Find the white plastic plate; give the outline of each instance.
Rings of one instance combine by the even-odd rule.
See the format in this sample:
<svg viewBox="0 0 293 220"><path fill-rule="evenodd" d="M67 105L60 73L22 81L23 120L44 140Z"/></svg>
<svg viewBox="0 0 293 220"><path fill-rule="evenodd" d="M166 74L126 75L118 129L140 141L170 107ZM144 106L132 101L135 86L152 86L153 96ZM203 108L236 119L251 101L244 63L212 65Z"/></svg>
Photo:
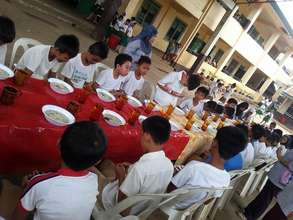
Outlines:
<svg viewBox="0 0 293 220"><path fill-rule="evenodd" d="M96 91L98 96L102 101L107 102L112 102L116 100L115 96L111 94L111 93L106 90L97 88Z"/></svg>
<svg viewBox="0 0 293 220"><path fill-rule="evenodd" d="M171 127L172 132L173 131L177 131L181 129L182 127L178 124L175 122L170 120L169 123L170 121Z"/></svg>
<svg viewBox="0 0 293 220"><path fill-rule="evenodd" d="M65 95L66 94L72 93L74 90L72 86L65 82L59 79L53 78L49 78L48 81L50 84L51 89L55 92L59 94Z"/></svg>
<svg viewBox="0 0 293 220"><path fill-rule="evenodd" d="M14 76L14 72L9 68L6 66L2 64L0 64L0 80L4 80L10 78L12 78Z"/></svg>
<svg viewBox="0 0 293 220"><path fill-rule="evenodd" d="M142 104L139 100L132 96L127 96L128 102L131 106L135 107L135 108L143 106L142 105Z"/></svg>
<svg viewBox="0 0 293 220"><path fill-rule="evenodd" d="M113 111L109 110L105 109L107 110L102 111L104 112L102 113L105 120L108 124L115 127L120 126L122 126L126 124L126 122L124 118L119 114Z"/></svg>
<svg viewBox="0 0 293 220"><path fill-rule="evenodd" d="M47 121L52 124L58 126L64 126L72 124L75 122L75 117L69 112L65 109L58 106L52 105L45 105L42 107L42 111Z"/></svg>

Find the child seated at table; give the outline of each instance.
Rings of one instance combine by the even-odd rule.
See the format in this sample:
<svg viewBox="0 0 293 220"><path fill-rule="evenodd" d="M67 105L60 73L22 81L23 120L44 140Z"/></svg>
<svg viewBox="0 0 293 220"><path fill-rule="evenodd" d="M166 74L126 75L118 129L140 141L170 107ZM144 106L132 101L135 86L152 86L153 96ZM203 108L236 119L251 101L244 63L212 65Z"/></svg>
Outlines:
<svg viewBox="0 0 293 220"><path fill-rule="evenodd" d="M208 96L209 92L209 90L205 87L199 87L194 94L194 97L192 98L185 99L179 106L183 111L187 112L195 108L203 108L205 102L203 100Z"/></svg>
<svg viewBox="0 0 293 220"><path fill-rule="evenodd" d="M106 138L101 128L96 123L88 121L82 122L78 122L68 127L61 138L60 143L60 148L62 160L61 168L57 172L39 175L32 178L28 184L20 200L19 206L15 211L12 219L26 219L29 212L34 212L34 219L75 220L81 220L90 219L92 211L96 202L96 197L98 193L98 182L97 175L87 170L98 163L106 150Z"/></svg>
<svg viewBox="0 0 293 220"><path fill-rule="evenodd" d="M138 97L139 95L139 91L144 88L143 87L144 81L144 77L150 69L151 64L151 60L149 57L145 56L141 56L141 57L139 60L135 71L130 71L128 75L127 75L123 84L122 88L126 94L131 96Z"/></svg>
<svg viewBox="0 0 293 220"><path fill-rule="evenodd" d="M108 183L103 190L102 197L103 204L106 209L114 206L118 202L126 198L137 194L148 193L164 193L173 175L173 166L170 160L165 155L162 145L163 144L168 141L170 135L171 127L168 120L159 116L151 116L143 121L142 128L141 145L144 153L138 161L132 165L125 163L119 164L115 167L113 164L111 168L116 170L116 181ZM131 210L131 214L137 214L145 207L141 204L137 204ZM106 173L102 170L103 173Z"/></svg>
<svg viewBox="0 0 293 220"><path fill-rule="evenodd" d="M121 53L116 56L114 64L114 69L107 69L101 72L98 76L96 80L96 87L115 93L116 92L121 92L121 86L129 72L132 60L132 57L127 54L125 54Z"/></svg>
<svg viewBox="0 0 293 220"><path fill-rule="evenodd" d="M4 16L0 16L0 55L0 64L5 64L5 61L7 49L7 44L11 43L15 38L15 25L13 21L9 18Z"/></svg>
<svg viewBox="0 0 293 220"><path fill-rule="evenodd" d="M209 101L203 104L204 105L199 105L194 108L193 110L198 117L201 118L203 117L204 113L205 112L209 112L207 113L211 114L215 112L215 107L216 109L217 103L214 101Z"/></svg>
<svg viewBox="0 0 293 220"><path fill-rule="evenodd" d="M73 35L62 35L55 41L54 46L48 45L38 45L31 48L26 51L20 59L16 67L16 69L24 70L30 74L34 74L32 76L39 79L45 79L56 76L56 72L60 67L60 63L66 62L70 59L76 56L79 51L79 41L77 37Z"/></svg>
<svg viewBox="0 0 293 220"><path fill-rule="evenodd" d="M64 80L68 83L72 85L76 88L82 88L85 86L91 86L93 82L96 71L98 67L98 63L107 58L108 52L108 46L103 42L96 42L89 47L87 51L80 53L76 56L68 61L65 65L62 71L62 75L66 78Z"/></svg>
<svg viewBox="0 0 293 220"><path fill-rule="evenodd" d="M185 87L189 88L187 89L189 90L193 90L199 86L201 78L197 75L191 74L189 74L185 71L181 71L179 72L172 72L168 74L157 83L156 94L155 92L154 101L155 101L162 106L167 106L170 104L174 106L178 103L177 102L178 98L183 98L183 94L182 93Z"/></svg>
<svg viewBox="0 0 293 220"><path fill-rule="evenodd" d="M224 117L232 120L234 118L235 110L233 107L225 106L224 109L224 114L223 112Z"/></svg>
<svg viewBox="0 0 293 220"><path fill-rule="evenodd" d="M210 157L208 162L203 162L192 160L185 165L172 179L171 183L168 187L168 191L170 192L176 189L182 188L201 187L228 187L230 183L230 176L228 172L224 169L224 162L237 154L243 150L247 142L247 139L245 135L239 128L231 127L225 127L220 129L219 129L210 149ZM186 198L182 201L176 204L176 208L180 209L184 209L206 197L206 192L203 191L199 193L193 194ZM217 192L213 195L216 197L220 197L222 194L222 192Z"/></svg>

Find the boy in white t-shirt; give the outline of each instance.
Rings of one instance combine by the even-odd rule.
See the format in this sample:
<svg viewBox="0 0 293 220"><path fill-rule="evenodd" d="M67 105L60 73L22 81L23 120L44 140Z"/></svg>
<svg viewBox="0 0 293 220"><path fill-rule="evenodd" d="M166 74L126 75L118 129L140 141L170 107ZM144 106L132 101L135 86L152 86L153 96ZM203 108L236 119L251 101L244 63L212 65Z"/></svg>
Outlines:
<svg viewBox="0 0 293 220"><path fill-rule="evenodd" d="M187 90L192 90L196 88L200 85L200 81L201 79L198 75L190 74L189 74L185 71L181 71L179 72L172 72L167 75L159 81L158 80L156 91L154 98L154 102L155 101L162 106L167 106L170 104L174 106L178 103L177 102L178 98L182 98L183 96L182 92L183 92L185 86L189 89Z"/></svg>
<svg viewBox="0 0 293 220"><path fill-rule="evenodd" d="M241 129L232 126L230 127L226 127L219 129L210 149L210 156L211 160L207 163L193 160L189 162L173 177L168 189L169 192L180 188L205 187L228 187L230 183L230 176L228 172L224 168L224 162L229 159L236 155L243 150L247 142L247 138ZM176 207L180 209L184 209L197 202L205 198L206 194L203 190L203 192L194 194L189 196L177 204ZM222 192L216 192L214 196L219 198L222 194Z"/></svg>
<svg viewBox="0 0 293 220"><path fill-rule="evenodd" d="M197 106L202 104L203 106L203 100L208 96L209 92L209 90L205 87L198 87L196 91L193 98L189 98L184 100L179 106L182 110L186 112L196 107Z"/></svg>
<svg viewBox="0 0 293 220"><path fill-rule="evenodd" d="M98 194L98 182L97 175L87 170L98 163L106 150L106 145L107 141L102 129L94 122L85 121L78 122L68 127L61 138L60 143L60 148L62 160L61 169L54 173L49 173L35 176L29 181L20 201L19 205L16 209L13 216L12 220L25 220L30 211L34 213L34 220L47 220L51 219L58 220L89 220L96 201L96 197Z"/></svg>
<svg viewBox="0 0 293 220"><path fill-rule="evenodd" d="M124 90L126 94L132 96L137 97L139 96L139 92L143 87L144 81L144 77L150 69L151 64L151 60L149 57L145 56L141 56L141 57L139 60L135 71L130 71L128 75L126 77L122 87L122 90Z"/></svg>
<svg viewBox="0 0 293 220"><path fill-rule="evenodd" d="M121 89L122 84L124 81L126 76L128 75L132 60L132 57L127 54L125 54L121 53L116 56L114 64L114 69L107 69L101 72L98 76L96 80L96 87L115 93L123 91Z"/></svg>
<svg viewBox="0 0 293 220"><path fill-rule="evenodd" d="M0 64L5 64L5 60L7 49L7 44L11 43L15 38L15 25L13 21L9 18L4 16L0 16Z"/></svg>
<svg viewBox="0 0 293 220"><path fill-rule="evenodd" d="M107 58L108 52L108 46L103 42L96 42L89 47L87 52L80 53L75 57L69 60L64 67L62 71L62 75L66 78L64 80L68 83L72 85L76 88L82 88L86 86L91 86L94 80L95 73L98 67L98 63Z"/></svg>
<svg viewBox="0 0 293 220"><path fill-rule="evenodd" d="M163 117L157 116L151 116L143 121L142 128L141 145L144 153L136 163L132 164L123 163L119 164L115 167L116 175L117 180L106 185L102 194L102 200L103 204L106 209L111 208L118 202L126 198L137 194L158 193L163 193L165 192L173 174L173 166L170 160L165 155L162 145L169 140L171 128L169 121ZM131 214L137 214L146 207L142 204L138 204L131 208Z"/></svg>
<svg viewBox="0 0 293 220"><path fill-rule="evenodd" d="M38 79L45 79L53 77L56 77L56 72L60 66L60 63L66 62L70 59L76 56L79 51L79 41L77 37L73 35L62 35L55 41L54 46L48 45L38 45L31 48L26 51L20 59L15 69L20 69L25 71L30 74L34 74L31 76Z"/></svg>

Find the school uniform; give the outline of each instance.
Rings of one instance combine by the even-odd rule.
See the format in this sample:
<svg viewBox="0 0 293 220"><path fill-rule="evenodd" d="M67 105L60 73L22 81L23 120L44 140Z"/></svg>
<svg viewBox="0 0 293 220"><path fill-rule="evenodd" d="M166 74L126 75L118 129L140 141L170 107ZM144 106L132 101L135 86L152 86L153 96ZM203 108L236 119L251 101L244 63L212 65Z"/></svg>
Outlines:
<svg viewBox="0 0 293 220"><path fill-rule="evenodd" d="M93 82L96 70L97 70L98 66L98 64L84 65L81 58L82 54L80 52L77 56L69 60L65 65L62 71L62 75L71 80L72 83L75 88L83 88L85 83L89 83Z"/></svg>
<svg viewBox="0 0 293 220"><path fill-rule="evenodd" d="M7 44L4 44L0 46L0 64L5 64L5 60L7 51Z"/></svg>
<svg viewBox="0 0 293 220"><path fill-rule="evenodd" d="M34 211L34 220L89 220L96 201L96 197L98 194L98 179L96 174L85 171L74 171L70 169L62 168L58 172L35 176L30 182L20 200L20 205L22 209L28 212Z"/></svg>
<svg viewBox="0 0 293 220"><path fill-rule="evenodd" d="M135 75L135 73L134 71L130 71L128 75L125 78L123 83L122 88L126 93L128 95L133 96L134 92L138 90L143 90L144 80L143 76L138 80Z"/></svg>
<svg viewBox="0 0 293 220"><path fill-rule="evenodd" d="M226 170L222 170L215 167L207 163L196 161L191 161L185 165L183 169L176 174L172 179L172 184L176 186L176 188L180 188L202 187L228 187L230 183L230 175ZM198 193L191 195L183 201L177 204L176 203L176 208L180 209L184 209L206 197L207 193L203 191ZM215 192L214 196L219 198L222 194L222 192Z"/></svg>
<svg viewBox="0 0 293 220"><path fill-rule="evenodd" d="M107 70L103 70L98 76L96 80L96 82L99 86L99 88L104 89L108 91L116 90L120 90L121 88L121 86L125 79L125 77L119 75L118 78L115 79L113 75L113 69L105 69Z"/></svg>
<svg viewBox="0 0 293 220"><path fill-rule="evenodd" d="M47 78L48 73L51 69L54 72L59 69L60 65L60 64L57 59L53 59L52 61L49 61L49 54L51 46L49 45L37 45L27 50L20 59L15 69L19 69L23 70L26 68L33 72L32 78L33 77L39 79L43 79Z"/></svg>
<svg viewBox="0 0 293 220"><path fill-rule="evenodd" d="M138 194L155 193L164 193L171 180L173 173L173 166L171 162L165 155L164 151L158 151L145 154L135 163L128 169L128 173L125 179L119 187L118 181L113 182L106 185L103 191L102 196L102 201L105 208L108 209L114 207L117 202L118 194L119 190L128 197ZM139 204L131 208L131 214L137 214L145 208L144 204Z"/></svg>

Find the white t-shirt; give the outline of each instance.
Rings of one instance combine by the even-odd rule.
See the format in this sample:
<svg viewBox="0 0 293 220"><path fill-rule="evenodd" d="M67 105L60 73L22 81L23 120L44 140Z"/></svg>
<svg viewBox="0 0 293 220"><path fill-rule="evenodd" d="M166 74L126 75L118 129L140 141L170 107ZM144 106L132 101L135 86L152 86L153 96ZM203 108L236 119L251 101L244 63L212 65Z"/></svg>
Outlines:
<svg viewBox="0 0 293 220"><path fill-rule="evenodd" d="M82 62L81 56L80 52L77 56L69 60L65 65L62 71L62 75L70 79L75 88L83 88L84 84L87 83L93 82L94 76L95 73L98 67L98 64L94 64L85 66Z"/></svg>
<svg viewBox="0 0 293 220"><path fill-rule="evenodd" d="M69 169L62 169L55 173L51 173L37 176L31 181L21 200L21 204L24 209L28 211L35 211L34 220L89 220L96 201L96 197L98 194L98 178L96 174L85 171L81 171L77 172Z"/></svg>
<svg viewBox="0 0 293 220"><path fill-rule="evenodd" d="M188 98L183 101L182 102L179 106L184 112L186 112L190 110L191 108L192 110L193 104L193 98Z"/></svg>
<svg viewBox="0 0 293 220"><path fill-rule="evenodd" d="M168 86L171 90L176 92L178 93L182 93L184 88L184 87L180 82L182 77L183 71L179 72L172 72L167 75L159 81L158 80L158 84L165 86ZM170 104L174 106L177 104L178 97L176 97L164 91L157 86L156 91L154 98L154 100L162 106L166 106Z"/></svg>
<svg viewBox="0 0 293 220"><path fill-rule="evenodd" d="M248 143L245 149L241 152L240 153L242 157L243 161L243 167L246 168L247 168L253 163L254 159L254 149L252 144L250 143Z"/></svg>
<svg viewBox="0 0 293 220"><path fill-rule="evenodd" d="M42 79L46 78L49 71L52 70L57 69L60 65L56 58L50 62L48 57L51 46L49 45L39 45L31 48L26 51L21 58L18 63L16 68L19 69L23 69L27 68L33 72L33 77L35 78Z"/></svg>
<svg viewBox="0 0 293 220"><path fill-rule="evenodd" d="M204 110L204 104L207 102L203 101L200 101L197 105L192 108L192 109L195 113L197 116L201 118L203 116Z"/></svg>
<svg viewBox="0 0 293 220"><path fill-rule="evenodd" d="M120 90L121 88L121 86L125 79L125 77L121 76L120 76L116 79L114 78L113 73L113 69L108 69L101 71L101 72L98 76L96 80L96 82L99 86L99 88L104 89L108 91L116 90Z"/></svg>
<svg viewBox="0 0 293 220"><path fill-rule="evenodd" d="M120 187L120 191L124 193L127 197L138 194L149 193L164 193L171 180L173 173L173 166L171 162L165 155L164 151L154 152L145 154L135 163L130 167L127 175ZM104 189L102 194L102 198L103 204L106 209L112 208L117 202L118 191L119 191L118 181L106 185ZM136 214L144 208L143 204L140 204L132 208L131 214Z"/></svg>
<svg viewBox="0 0 293 220"><path fill-rule="evenodd" d="M254 148L254 154L255 154L254 158L257 159L276 159L277 157L276 152L276 148L268 147L267 147L265 143L257 141L254 141L252 144Z"/></svg>
<svg viewBox="0 0 293 220"><path fill-rule="evenodd" d="M189 161L184 168L175 175L172 179L172 183L178 188L184 188L186 189L194 187L228 187L230 183L230 176L228 172L224 170L221 170L209 164L203 162L195 161ZM179 209L184 209L197 202L204 198L205 198L206 194L203 190L203 192L191 195L183 201L177 204L176 207ZM222 194L222 192L216 192L214 196L219 198Z"/></svg>
<svg viewBox="0 0 293 220"><path fill-rule="evenodd" d="M126 76L124 81L123 84L122 88L126 93L128 95L132 96L136 90L140 90L143 88L144 80L144 79L141 75L141 77L138 81L136 78L135 73L134 71L130 71L128 75Z"/></svg>
<svg viewBox="0 0 293 220"><path fill-rule="evenodd" d="M5 59L7 51L7 44L4 44L0 46L0 64L5 64Z"/></svg>

